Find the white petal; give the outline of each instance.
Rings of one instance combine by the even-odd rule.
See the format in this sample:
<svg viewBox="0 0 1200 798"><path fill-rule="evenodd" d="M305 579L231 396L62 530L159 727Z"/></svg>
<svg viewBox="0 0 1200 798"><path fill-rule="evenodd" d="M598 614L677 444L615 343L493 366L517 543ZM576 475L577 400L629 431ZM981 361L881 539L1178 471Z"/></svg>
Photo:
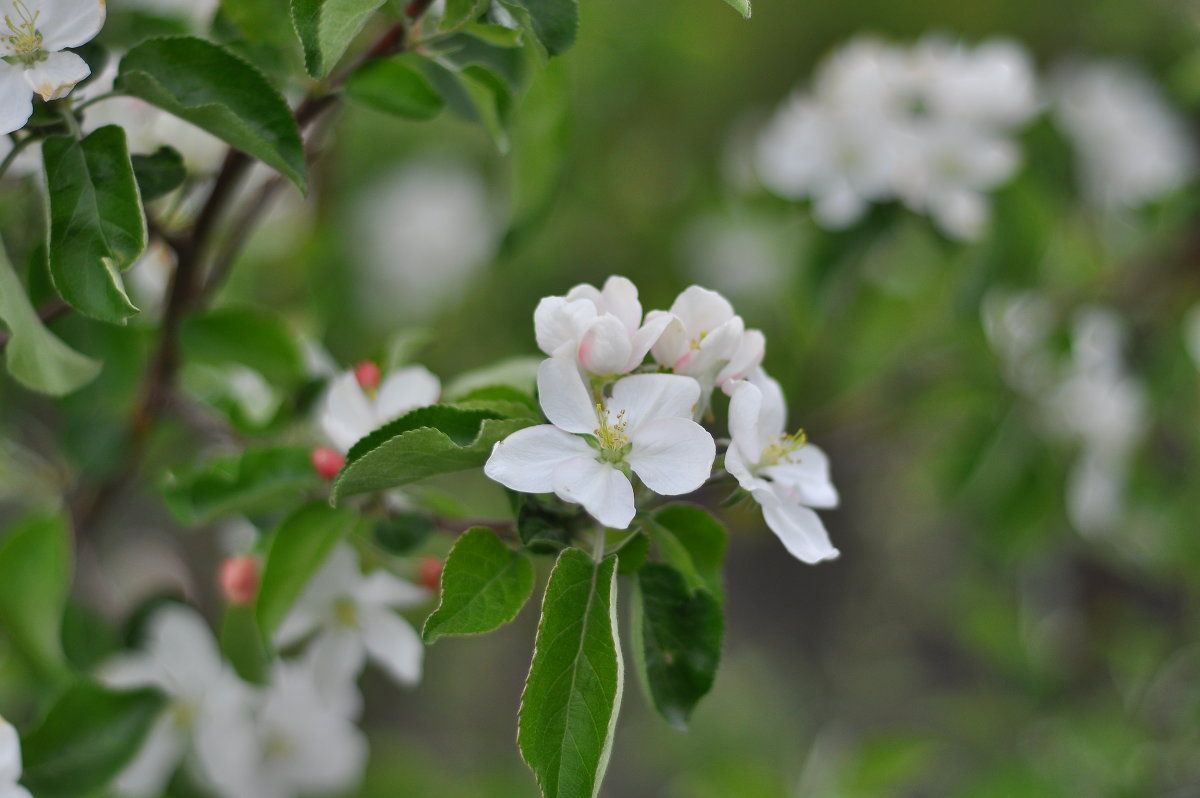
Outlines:
<svg viewBox="0 0 1200 798"><path fill-rule="evenodd" d="M372 660L383 668L398 682L405 685L413 685L420 681L424 649L421 638L409 622L387 609L376 609L362 612L360 619L365 646Z"/></svg>
<svg viewBox="0 0 1200 798"><path fill-rule="evenodd" d="M611 415L625 410L624 420L630 431L651 420L662 418L693 418L695 407L700 398L700 385L692 378L680 375L656 374L639 374L623 378L613 385L611 400L607 403Z"/></svg>
<svg viewBox="0 0 1200 798"><path fill-rule="evenodd" d="M751 468L758 463L773 434L764 429L761 420L763 394L759 387L747 381L741 381L736 384L729 404L728 421L732 442L727 458L736 450L742 463Z"/></svg>
<svg viewBox="0 0 1200 798"><path fill-rule="evenodd" d="M420 606L428 602L431 596L430 590L397 577L384 569L376 569L364 578L353 591L354 598L361 606L376 607L406 608Z"/></svg>
<svg viewBox="0 0 1200 798"><path fill-rule="evenodd" d="M764 518L768 526L780 539L791 554L802 562L813 564L838 557L839 553L832 545L822 522L813 510L783 500L771 488L754 490L753 495L763 508Z"/></svg>
<svg viewBox="0 0 1200 798"><path fill-rule="evenodd" d="M554 491L556 473L563 463L574 458L594 456L594 451L585 440L551 425L541 425L517 431L496 445L483 470L488 477L512 490L528 493L546 493Z"/></svg>
<svg viewBox="0 0 1200 798"><path fill-rule="evenodd" d="M695 375L707 375L710 379L732 359L737 352L745 335L744 321L736 316L711 331L699 344L699 349L694 349L684 363L675 370Z"/></svg>
<svg viewBox="0 0 1200 798"><path fill-rule="evenodd" d="M613 275L607 279L602 290L603 303L602 312L613 314L621 321L627 330L632 331L638 327L642 320L642 308L638 298L638 291L635 285L626 277Z"/></svg>
<svg viewBox="0 0 1200 798"><path fill-rule="evenodd" d="M23 787L17 784L6 786L0 786L0 798L32 798L32 795Z"/></svg>
<svg viewBox="0 0 1200 798"><path fill-rule="evenodd" d="M742 488L748 491L752 491L756 488L769 486L766 481L755 477L752 472L751 467L745 460L738 447L732 445L727 451L724 458L724 469L734 477Z"/></svg>
<svg viewBox="0 0 1200 798"><path fill-rule="evenodd" d="M25 70L25 79L29 86L46 101L56 100L65 97L76 85L90 74L90 68L81 57L71 52L52 52L42 61Z"/></svg>
<svg viewBox="0 0 1200 798"><path fill-rule="evenodd" d="M779 383L768 375L761 368L750 374L749 381L758 387L762 394L763 398L760 410L760 427L765 435L769 438L780 436L785 433L787 408L785 396Z"/></svg>
<svg viewBox="0 0 1200 798"><path fill-rule="evenodd" d="M751 329L744 332L738 347L727 364L718 374L716 380L717 384L722 385L731 380L737 380L745 378L761 364L765 351L765 337L760 330Z"/></svg>
<svg viewBox="0 0 1200 798"><path fill-rule="evenodd" d="M213 634L206 621L195 610L174 604L167 604L155 612L148 625L144 650L162 675L162 686L169 694L187 697L202 695L208 685L215 681L223 671L223 664Z"/></svg>
<svg viewBox="0 0 1200 798"><path fill-rule="evenodd" d="M16 729L0 716L0 784L15 782L22 776L22 759L19 735Z"/></svg>
<svg viewBox="0 0 1200 798"><path fill-rule="evenodd" d="M580 342L578 349L578 359L583 368L594 374L601 375L621 374L627 371L632 352L632 344L629 331L617 316L606 313L593 320Z"/></svg>
<svg viewBox="0 0 1200 798"><path fill-rule="evenodd" d="M828 457L818 446L807 444L791 455L791 462L763 468L760 473L770 478L775 482L785 487L792 498L809 507L828 509L838 506L839 497L830 477L830 469Z"/></svg>
<svg viewBox="0 0 1200 798"><path fill-rule="evenodd" d="M631 371L642 363L646 356L659 341L674 317L669 314L660 312L655 312L648 315L645 324L636 330L631 340L631 354L625 372Z"/></svg>
<svg viewBox="0 0 1200 798"><path fill-rule="evenodd" d="M170 713L165 711L154 724L136 756L117 777L112 788L116 794L130 798L154 798L161 795L183 755L185 740Z"/></svg>
<svg viewBox="0 0 1200 798"><path fill-rule="evenodd" d="M0 135L6 135L23 127L32 113L32 97L30 88L24 78L24 70L0 60Z"/></svg>
<svg viewBox="0 0 1200 798"><path fill-rule="evenodd" d="M581 434L592 434L598 426L597 412L589 391L576 365L574 358L562 355L546 359L539 365L538 374L539 401L546 416L552 424L566 431Z"/></svg>
<svg viewBox="0 0 1200 798"><path fill-rule="evenodd" d="M632 448L626 459L631 468L651 490L663 495L678 495L691 492L701 487L711 474L715 453L715 443L711 435L702 427L689 419L675 418L662 418L643 424L633 431L631 438Z"/></svg>
<svg viewBox="0 0 1200 798"><path fill-rule="evenodd" d="M565 463L555 472L556 481L555 492L563 500L580 504L595 518L606 526L616 529L626 529L636 513L631 483L625 475L610 465L599 462L592 457L579 457Z"/></svg>
<svg viewBox="0 0 1200 798"><path fill-rule="evenodd" d="M43 36L43 49L52 52L77 47L89 41L96 36L104 25L106 14L106 0L39 0L34 7L40 7L42 13L38 21L38 28Z"/></svg>
<svg viewBox="0 0 1200 798"><path fill-rule="evenodd" d="M589 300L571 300L561 297L546 297L539 302L534 314L535 335L538 346L545 354L552 356L568 345L572 350L576 347L588 324L597 314L596 305Z"/></svg>
<svg viewBox="0 0 1200 798"><path fill-rule="evenodd" d="M669 368L674 368L675 364L689 353L690 344L689 333L682 320L667 312L655 310L648 313L646 319L646 325L664 326L658 338L653 344L650 350L655 360L660 364Z"/></svg>
<svg viewBox="0 0 1200 798"><path fill-rule="evenodd" d="M281 647L287 647L297 642L324 622L328 616L334 602L339 598L349 596L362 579L358 556L351 546L342 542L336 546L325 562L308 583L275 634L275 644Z"/></svg>
<svg viewBox="0 0 1200 798"><path fill-rule="evenodd" d="M697 338L701 332L711 331L728 321L735 315L732 306L720 293L693 284L679 295L673 304L670 312L680 319L686 328L691 338Z"/></svg>
<svg viewBox="0 0 1200 798"><path fill-rule="evenodd" d="M118 690L152 686L166 689L162 681L162 675L160 670L147 653L139 652L127 652L115 656L105 661L96 672L96 678L105 685Z"/></svg>
<svg viewBox="0 0 1200 798"><path fill-rule="evenodd" d="M324 433L331 443L342 452L346 452L360 439L375 429L375 414L371 404L357 381L355 374L351 371L342 374L332 381L325 395L318 421Z"/></svg>
<svg viewBox="0 0 1200 798"><path fill-rule="evenodd" d="M346 627L329 628L314 640L305 655L310 672L317 690L330 707L345 717L356 717L361 713L362 697L358 690L357 680L365 664L366 652L360 631Z"/></svg>
<svg viewBox="0 0 1200 798"><path fill-rule="evenodd" d="M397 418L412 409L437 404L441 391L440 379L423 366L410 366L388 375L379 388L375 403L375 421L378 426Z"/></svg>

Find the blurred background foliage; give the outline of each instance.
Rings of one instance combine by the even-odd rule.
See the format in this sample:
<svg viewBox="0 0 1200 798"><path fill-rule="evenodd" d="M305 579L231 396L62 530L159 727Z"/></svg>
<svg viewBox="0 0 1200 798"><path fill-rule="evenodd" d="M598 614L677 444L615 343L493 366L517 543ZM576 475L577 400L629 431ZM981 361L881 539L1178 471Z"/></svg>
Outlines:
<svg viewBox="0 0 1200 798"><path fill-rule="evenodd" d="M923 218L886 206L846 233L818 229L805 211L738 180L738 131L752 130L838 43L865 30L905 43L934 30L972 42L1000 33L1028 46L1043 73L1064 56L1112 56L1140 63L1191 117L1200 106L1200 13L1189 4L1156 0L812 2L757 0L752 21L695 0L583 2L580 42L568 56L533 71L531 88L518 99L506 154L479 127L448 115L420 124L349 106L336 122L309 201L291 195L253 240L218 304L268 306L344 364L384 356L397 336L432 331L414 357L450 382L457 374L535 352L530 315L539 297L621 273L638 282L645 307L664 307L693 280L724 291L769 340L765 366L789 392L793 419L830 453L843 506L824 516L842 559L810 569L783 555L754 512L723 511L734 533L727 576L729 619L722 672L686 735L665 726L629 687L604 795L666 798L1196 796L1200 793L1200 376L1185 347L1183 315L1200 297L1194 192L1188 189L1129 215L1104 217L1081 202L1069 149L1044 118L1022 133L1025 169L993 196L994 219L984 240L968 246L943 239ZM1146 386L1150 427L1132 458L1127 516L1109 533L1084 537L1071 525L1064 501L1076 445L1048 430L1034 401L1011 388L981 324L981 303L992 288L1035 289L1051 301L1060 350L1076 308L1099 302L1130 322L1129 370ZM358 796L526 796L536 791L513 743L513 724L536 618L528 607L515 624L485 638L447 640L428 649L424 684L411 693L369 674L366 726L373 740L372 768ZM6 382L0 388L4 501L18 507L83 475L102 476L118 461L114 438L134 396L149 332L62 318L54 329L80 351L104 357L105 374L86 390L48 408ZM80 601L116 633L139 600L173 585L212 610L217 535L184 532L165 510L156 485L144 484L115 511L81 571ZM234 423L240 441L312 440L312 429L285 421L311 400L312 386L290 386L278 417ZM456 513L487 516L504 512L502 494L481 478L442 481L427 490ZM154 463L177 469L203 454L195 432L178 426L155 440ZM39 224L41 209L12 193L0 200L4 230ZM25 675L0 657L0 698L18 703ZM88 583L89 567L121 561L111 584ZM273 43L234 32L271 59ZM137 581L142 561L157 580ZM188 383L204 394L201 371ZM164 581L162 562L179 564Z"/></svg>

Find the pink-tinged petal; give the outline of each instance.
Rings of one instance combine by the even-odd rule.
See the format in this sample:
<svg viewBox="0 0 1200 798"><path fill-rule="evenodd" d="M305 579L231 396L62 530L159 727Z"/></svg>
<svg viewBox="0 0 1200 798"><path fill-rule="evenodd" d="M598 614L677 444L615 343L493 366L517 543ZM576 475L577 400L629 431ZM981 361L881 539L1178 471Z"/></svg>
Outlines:
<svg viewBox="0 0 1200 798"><path fill-rule="evenodd" d="M701 332L710 332L734 317L732 305L721 295L714 291L693 285L680 294L669 311L682 321L691 338L697 338Z"/></svg>
<svg viewBox="0 0 1200 798"><path fill-rule="evenodd" d="M771 433L764 430L761 420L763 401L763 394L759 387L747 381L738 381L733 391L728 410L728 422L732 443L729 453L738 452L739 460L749 467L753 467L760 461L763 452L769 444Z"/></svg>
<svg viewBox="0 0 1200 798"><path fill-rule="evenodd" d="M30 87L46 101L56 100L64 97L81 81L91 73L90 68L82 58L72 52L52 52L44 60L37 63L25 71L25 80Z"/></svg>
<svg viewBox="0 0 1200 798"><path fill-rule="evenodd" d="M162 794L184 754L185 740L170 712L164 712L154 723L134 758L114 780L112 790L125 798L156 798Z"/></svg>
<svg viewBox="0 0 1200 798"><path fill-rule="evenodd" d="M687 329L682 321L670 313L656 310L646 315L646 326L662 324L663 328L658 338L651 346L651 353L658 363L669 368L674 368L677 363L688 355L690 350L690 342Z"/></svg>
<svg viewBox="0 0 1200 798"><path fill-rule="evenodd" d="M631 342L629 332L616 316L606 313L593 320L578 347L578 359L583 368L595 375L608 375L625 373L631 356Z"/></svg>
<svg viewBox="0 0 1200 798"><path fill-rule="evenodd" d="M353 590L353 597L358 604L371 607L405 608L421 606L430 600L431 594L427 589L408 581L399 578L384 569L376 569L364 578Z"/></svg>
<svg viewBox="0 0 1200 798"><path fill-rule="evenodd" d="M700 385L692 378L679 375L657 374L639 374L623 378L614 384L608 406L613 414L625 411L623 419L629 431L634 431L641 425L655 419L666 418L681 418L692 419L696 405L700 398Z"/></svg>
<svg viewBox="0 0 1200 798"><path fill-rule="evenodd" d="M776 483L786 488L790 496L805 506L823 509L831 509L838 505L839 497L836 489L831 480L828 456L815 445L807 444L791 455L789 459L793 461L763 468L761 473Z"/></svg>
<svg viewBox="0 0 1200 798"><path fill-rule="evenodd" d="M546 355L553 356L567 346L574 348L586 330L588 324L597 314L595 305L590 300L569 300L562 297L546 297L539 302L534 314L535 337L539 347Z"/></svg>
<svg viewBox="0 0 1200 798"><path fill-rule="evenodd" d="M38 20L38 28L43 36L43 49L51 53L80 46L94 38L104 25L106 14L106 0L40 0L32 6L40 9L42 13Z"/></svg>
<svg viewBox="0 0 1200 798"><path fill-rule="evenodd" d="M650 489L662 495L678 495L691 492L701 487L711 474L716 451L714 439L704 428L689 419L677 418L661 418L643 424L633 431L631 438L631 450L625 459L632 469Z"/></svg>
<svg viewBox="0 0 1200 798"><path fill-rule="evenodd" d="M555 492L563 500L580 504L595 518L607 527L618 529L626 529L636 513L632 486L627 477L611 465L599 462L592 457L579 457L565 463L557 470Z"/></svg>
<svg viewBox="0 0 1200 798"><path fill-rule="evenodd" d="M633 335L631 341L631 354L625 372L631 371L641 365L647 355L655 345L659 342L673 318L668 314L660 312L655 312L648 315L646 322Z"/></svg>
<svg viewBox="0 0 1200 798"><path fill-rule="evenodd" d="M765 337L761 331L752 329L744 332L738 347L724 368L718 373L716 381L718 385L724 385L727 381L744 379L760 366L765 353Z"/></svg>
<svg viewBox="0 0 1200 798"><path fill-rule="evenodd" d="M441 390L440 379L422 366L410 366L389 374L378 389L375 405L376 422L381 425L397 418L409 411L421 407L436 404L440 396Z"/></svg>
<svg viewBox="0 0 1200 798"><path fill-rule="evenodd" d="M554 490L557 470L567 461L575 458L593 456L595 452L584 439L550 425L540 425L517 431L494 446L492 453L484 467L484 473L493 480L512 490L528 493L548 493Z"/></svg>
<svg viewBox="0 0 1200 798"><path fill-rule="evenodd" d="M822 522L818 515L810 509L787 501L768 488L756 490L752 494L762 507L765 521L770 529L780 538L788 552L801 561L810 564L837 558L840 553L832 545Z"/></svg>
<svg viewBox="0 0 1200 798"><path fill-rule="evenodd" d="M404 685L413 685L420 681L424 647L418 634L409 622L389 610L376 609L362 612L360 618L364 643L371 660L382 667L394 680Z"/></svg>
<svg viewBox="0 0 1200 798"><path fill-rule="evenodd" d="M595 404L573 357L561 355L544 360L539 366L538 373L539 401L546 416L552 424L566 431L579 434L592 434L598 426L598 418Z"/></svg>
<svg viewBox="0 0 1200 798"><path fill-rule="evenodd" d="M609 276L606 281L601 292L603 299L602 312L610 313L617 317L629 332L636 330L642 321L642 307L638 298L638 290L634 284L624 276Z"/></svg>
<svg viewBox="0 0 1200 798"><path fill-rule="evenodd" d="M32 97L30 88L24 77L24 70L0 60L0 135L6 135L22 128L28 120L32 112Z"/></svg>
<svg viewBox="0 0 1200 798"><path fill-rule="evenodd" d="M325 395L318 418L318 422L324 434L335 447L344 453L348 451L356 442L375 429L375 415L373 407L360 386L353 372L346 372L333 380Z"/></svg>

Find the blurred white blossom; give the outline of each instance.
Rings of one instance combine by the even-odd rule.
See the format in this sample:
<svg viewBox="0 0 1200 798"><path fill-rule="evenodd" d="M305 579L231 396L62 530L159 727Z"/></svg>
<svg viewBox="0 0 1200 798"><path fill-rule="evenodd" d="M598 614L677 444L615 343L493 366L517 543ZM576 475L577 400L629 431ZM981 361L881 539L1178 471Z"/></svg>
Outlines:
<svg viewBox="0 0 1200 798"><path fill-rule="evenodd" d="M178 17L188 20L198 32L210 22L219 4L219 0L110 0L113 10L125 10L136 9L162 16Z"/></svg>
<svg viewBox="0 0 1200 798"><path fill-rule="evenodd" d="M1185 343L1198 368L1200 368L1200 303L1191 308L1185 317L1184 328Z"/></svg>
<svg viewBox="0 0 1200 798"><path fill-rule="evenodd" d="M685 231L679 245L679 257L686 269L701 283L712 286L720 292L737 300L767 304L776 302L779 290L785 290L798 247L796 237L788 226L770 218L736 214L712 213L696 219Z"/></svg>
<svg viewBox="0 0 1200 798"><path fill-rule="evenodd" d="M345 454L359 440L384 424L399 417L410 410L437 403L441 390L440 380L422 366L409 366L388 374L377 388L369 390L360 385L354 371L345 372L332 380L320 405L318 416L319 426L332 445Z"/></svg>
<svg viewBox="0 0 1200 798"><path fill-rule="evenodd" d="M0 798L31 798L30 793L18 784L22 774L22 756L19 736L15 728L0 716Z"/></svg>
<svg viewBox="0 0 1200 798"><path fill-rule="evenodd" d="M1083 189L1090 201L1107 208L1135 207L1182 186L1195 176L1196 158L1185 123L1152 80L1139 69L1127 63L1097 61L1063 65L1053 79L1054 118L1073 144Z"/></svg>

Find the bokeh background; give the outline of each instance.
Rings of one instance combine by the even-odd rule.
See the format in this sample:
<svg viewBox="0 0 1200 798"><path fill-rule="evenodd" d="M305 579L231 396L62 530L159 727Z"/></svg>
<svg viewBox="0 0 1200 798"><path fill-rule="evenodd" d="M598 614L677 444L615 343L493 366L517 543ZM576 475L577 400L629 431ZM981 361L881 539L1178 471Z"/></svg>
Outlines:
<svg viewBox="0 0 1200 798"><path fill-rule="evenodd" d="M749 22L714 0L584 1L579 43L567 56L532 74L503 155L479 126L447 116L420 125L351 106L336 121L311 200L286 197L240 261L221 302L255 301L275 309L343 364L384 356L395 340L424 341L413 357L450 382L456 375L535 352L531 315L538 298L620 273L638 283L645 307L663 307L694 281L726 292L748 324L767 332L766 367L789 392L792 421L829 452L843 505L823 516L842 558L811 568L788 558L754 512L721 510L731 529L725 657L715 687L683 735L659 721L630 678L604 795L623 798L756 798L1200 796L1200 362L1188 355L1188 312L1200 299L1200 247L1191 185L1119 214L1087 203L1068 142L1044 113L1019 133L1023 168L992 195L993 219L978 242L951 242L922 217L888 205L845 232L818 227L804 204L777 199L746 178L742 164L753 132L831 50L864 31L907 45L931 30L972 43L1001 34L1028 48L1042 76L1069 58L1113 58L1139 65L1186 120L1200 108L1200 13L1191 3L1156 0L812 2L757 0ZM422 686L406 693L372 672L365 679L373 761L360 796L524 797L537 794L515 746L515 716L536 622L532 603L515 623L483 639L446 639L429 649ZM1068 511L1068 492L1082 443L1046 415L1044 396L1013 383L1000 345L985 330L985 305L1034 291L1045 310L1047 357L1070 360L1072 323L1082 308L1105 306L1125 325L1124 368L1144 393L1144 419L1120 483L1125 508L1101 531L1081 530ZM113 458L111 435L136 385L141 328L105 331L65 318L55 328L81 350L108 357L102 381L53 408L39 407L6 382L0 395L6 501L14 505L80 474L102 475ZM144 485L115 512L94 555L114 576L80 588L117 627L136 603L172 584L215 611L210 569L220 553L219 530L183 532L164 509L154 485ZM440 482L427 490L469 516L503 512L503 496L480 478ZM155 457L168 464L196 456L184 434L163 440ZM307 433L247 425L247 439ZM6 222L40 211L6 198ZM0 678L11 696L21 680Z"/></svg>

